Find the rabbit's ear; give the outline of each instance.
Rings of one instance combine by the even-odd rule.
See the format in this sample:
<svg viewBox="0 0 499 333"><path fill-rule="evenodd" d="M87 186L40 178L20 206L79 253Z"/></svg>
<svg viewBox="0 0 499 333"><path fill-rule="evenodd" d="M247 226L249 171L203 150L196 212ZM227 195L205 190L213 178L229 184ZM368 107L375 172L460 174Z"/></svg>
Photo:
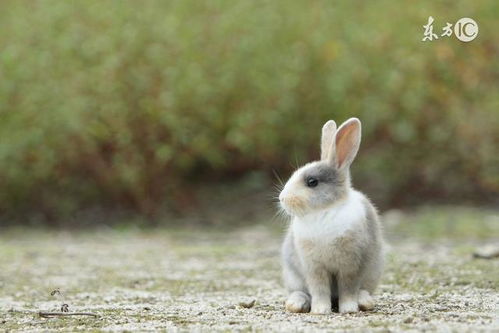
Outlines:
<svg viewBox="0 0 499 333"><path fill-rule="evenodd" d="M328 160L329 153L331 152L332 145L334 140L334 136L337 128L336 124L333 120L329 120L324 124L322 128L321 147L321 160Z"/></svg>
<svg viewBox="0 0 499 333"><path fill-rule="evenodd" d="M339 127L336 133L334 143L332 146L334 151L329 156L330 163L340 169L348 168L353 161L359 149L361 138L361 123L359 119L355 118L350 118Z"/></svg>

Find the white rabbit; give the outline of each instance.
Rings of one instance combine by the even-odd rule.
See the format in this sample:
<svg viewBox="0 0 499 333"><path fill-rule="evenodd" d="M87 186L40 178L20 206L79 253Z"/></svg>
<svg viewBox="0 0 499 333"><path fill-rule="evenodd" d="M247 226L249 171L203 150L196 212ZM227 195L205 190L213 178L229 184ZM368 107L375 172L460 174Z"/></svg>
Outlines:
<svg viewBox="0 0 499 333"><path fill-rule="evenodd" d="M349 168L358 151L361 139L361 123L356 117L345 121L336 131L336 123L330 119L322 128L321 160L309 163L294 172L279 195L281 208L292 217L291 224L283 243L282 252L283 278L289 293L285 308L292 312L311 312L315 314L327 314L332 312L332 300L338 298L339 313L354 312L373 309L374 302L371 296L379 281L384 265L383 239L376 209L364 195L351 187Z"/></svg>

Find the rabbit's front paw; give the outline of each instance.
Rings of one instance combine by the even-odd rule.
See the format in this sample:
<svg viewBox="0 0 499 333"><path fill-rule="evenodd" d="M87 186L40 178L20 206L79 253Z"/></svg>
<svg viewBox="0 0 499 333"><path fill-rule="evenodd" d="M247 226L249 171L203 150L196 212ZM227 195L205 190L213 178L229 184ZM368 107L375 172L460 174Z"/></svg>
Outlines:
<svg viewBox="0 0 499 333"><path fill-rule="evenodd" d="M297 313L305 313L310 311L310 298L304 293L300 291L295 291L290 295L286 301L285 305L286 309L290 312Z"/></svg>
<svg viewBox="0 0 499 333"><path fill-rule="evenodd" d="M360 310L365 311L373 310L374 308L374 301L372 297L370 295L368 291L364 290L360 290L359 296L358 298L358 302Z"/></svg>
<svg viewBox="0 0 499 333"><path fill-rule="evenodd" d="M314 314L322 315L326 314L330 314L332 311L330 302L312 302L312 304L311 313Z"/></svg>
<svg viewBox="0 0 499 333"><path fill-rule="evenodd" d="M354 300L348 300L344 301L340 301L339 304L339 312L342 313L349 313L358 312L359 310L358 303Z"/></svg>

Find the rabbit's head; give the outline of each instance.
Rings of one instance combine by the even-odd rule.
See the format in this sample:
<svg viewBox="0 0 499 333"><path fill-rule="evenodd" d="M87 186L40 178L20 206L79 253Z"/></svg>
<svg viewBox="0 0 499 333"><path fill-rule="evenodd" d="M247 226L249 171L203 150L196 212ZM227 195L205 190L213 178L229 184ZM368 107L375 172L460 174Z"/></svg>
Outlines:
<svg viewBox="0 0 499 333"><path fill-rule="evenodd" d="M361 122L356 118L350 118L337 129L336 124L332 119L326 122L322 128L321 151L321 160L309 163L294 172L283 188L279 196L280 206L291 216L301 216L327 208L342 200L345 196L350 186L349 168L358 151L361 139Z"/></svg>

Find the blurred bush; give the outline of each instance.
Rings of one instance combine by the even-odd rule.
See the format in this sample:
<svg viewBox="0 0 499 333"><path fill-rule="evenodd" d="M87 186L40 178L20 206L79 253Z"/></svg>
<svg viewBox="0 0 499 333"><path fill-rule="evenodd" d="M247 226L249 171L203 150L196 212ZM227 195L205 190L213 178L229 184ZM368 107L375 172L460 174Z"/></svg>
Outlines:
<svg viewBox="0 0 499 333"><path fill-rule="evenodd" d="M257 169L271 177L273 168L284 176L291 172L291 164L317 158L320 127L327 119L344 120L353 115L362 119L364 126L363 144L354 169L355 183L383 205L398 205L426 201L489 201L497 196L499 185L499 51L499 1L423 1L402 3L385 0L375 2L353 1L86 1L0 1L0 209L5 215L39 211L49 218L63 217L83 207L94 205L129 207L141 213L152 214L162 207L188 206L200 182L232 180ZM423 27L431 14L435 19L434 28L438 34L446 22L454 22L461 17L472 17L480 24L479 38L466 44L453 37L422 43Z"/></svg>

